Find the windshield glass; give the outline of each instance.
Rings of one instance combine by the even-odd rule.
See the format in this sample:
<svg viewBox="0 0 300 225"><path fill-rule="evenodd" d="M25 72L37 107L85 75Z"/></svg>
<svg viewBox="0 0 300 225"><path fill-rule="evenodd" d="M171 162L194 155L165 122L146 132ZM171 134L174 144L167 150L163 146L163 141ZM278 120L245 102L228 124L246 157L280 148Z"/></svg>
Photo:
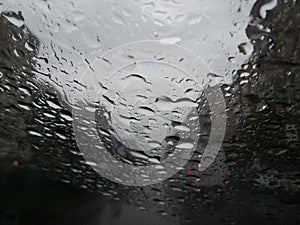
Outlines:
<svg viewBox="0 0 300 225"><path fill-rule="evenodd" d="M4 0L0 5L0 177L2 191L0 195L0 218L7 224L51 224L73 217L88 224L132 224L137 223L184 224L299 224L299 200L300 65L300 1L266 0L218 1L144 0L82 1L52 0L46 1ZM30 217L31 212L41 210L43 203L45 207L42 212L50 219L39 220L42 216ZM82 218L91 206L95 207L90 220ZM81 206L72 212L72 206Z"/></svg>

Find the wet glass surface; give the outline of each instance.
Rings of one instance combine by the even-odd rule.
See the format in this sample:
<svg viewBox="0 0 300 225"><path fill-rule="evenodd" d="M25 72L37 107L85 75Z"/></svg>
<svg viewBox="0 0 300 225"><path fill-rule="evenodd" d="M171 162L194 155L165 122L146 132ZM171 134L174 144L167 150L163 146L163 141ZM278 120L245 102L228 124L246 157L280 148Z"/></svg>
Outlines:
<svg viewBox="0 0 300 225"><path fill-rule="evenodd" d="M149 1L145 0L127 1L25 1L18 0L0 2L0 173L1 193L0 202L1 224L66 224L84 221L88 224L134 224L139 221L167 224L300 224L299 194L300 188L299 164L300 100L300 2L296 0L220 1ZM159 165L178 149L186 151L194 149L191 158L170 177L162 182L142 187L132 187L113 182L101 176L93 169L96 163L92 160L87 160L76 135L76 129L87 134L86 139L101 138L97 154L103 155L104 150L110 152L121 165ZM213 128L212 119L215 112L209 101L209 96L202 93L201 81L221 87L226 105L226 131L222 146L212 164L205 171L199 171L203 154ZM141 49L122 53L122 57L106 54L124 44L142 41L158 41L165 46L179 45L191 50L207 67L198 66L204 78L200 78L169 64L172 59L189 71L195 61L184 48L173 54L162 48ZM85 92L94 85L103 94L99 102L90 101L90 92ZM113 66L120 69L107 79L97 72L99 68L112 70ZM134 64L143 55L151 56L154 61ZM86 128L95 122L97 130L96 135L90 134ZM74 96L79 96L78 105L84 103L84 110L73 103ZM117 174L109 166L104 170L115 178ZM80 118L81 129L74 127L74 121ZM41 212L41 216L30 216L34 211ZM90 113L95 113L95 121L90 120ZM197 136L185 138L190 132ZM118 67L123 63L129 66ZM69 219L76 215L78 219ZM40 209L44 204L45 210Z"/></svg>

